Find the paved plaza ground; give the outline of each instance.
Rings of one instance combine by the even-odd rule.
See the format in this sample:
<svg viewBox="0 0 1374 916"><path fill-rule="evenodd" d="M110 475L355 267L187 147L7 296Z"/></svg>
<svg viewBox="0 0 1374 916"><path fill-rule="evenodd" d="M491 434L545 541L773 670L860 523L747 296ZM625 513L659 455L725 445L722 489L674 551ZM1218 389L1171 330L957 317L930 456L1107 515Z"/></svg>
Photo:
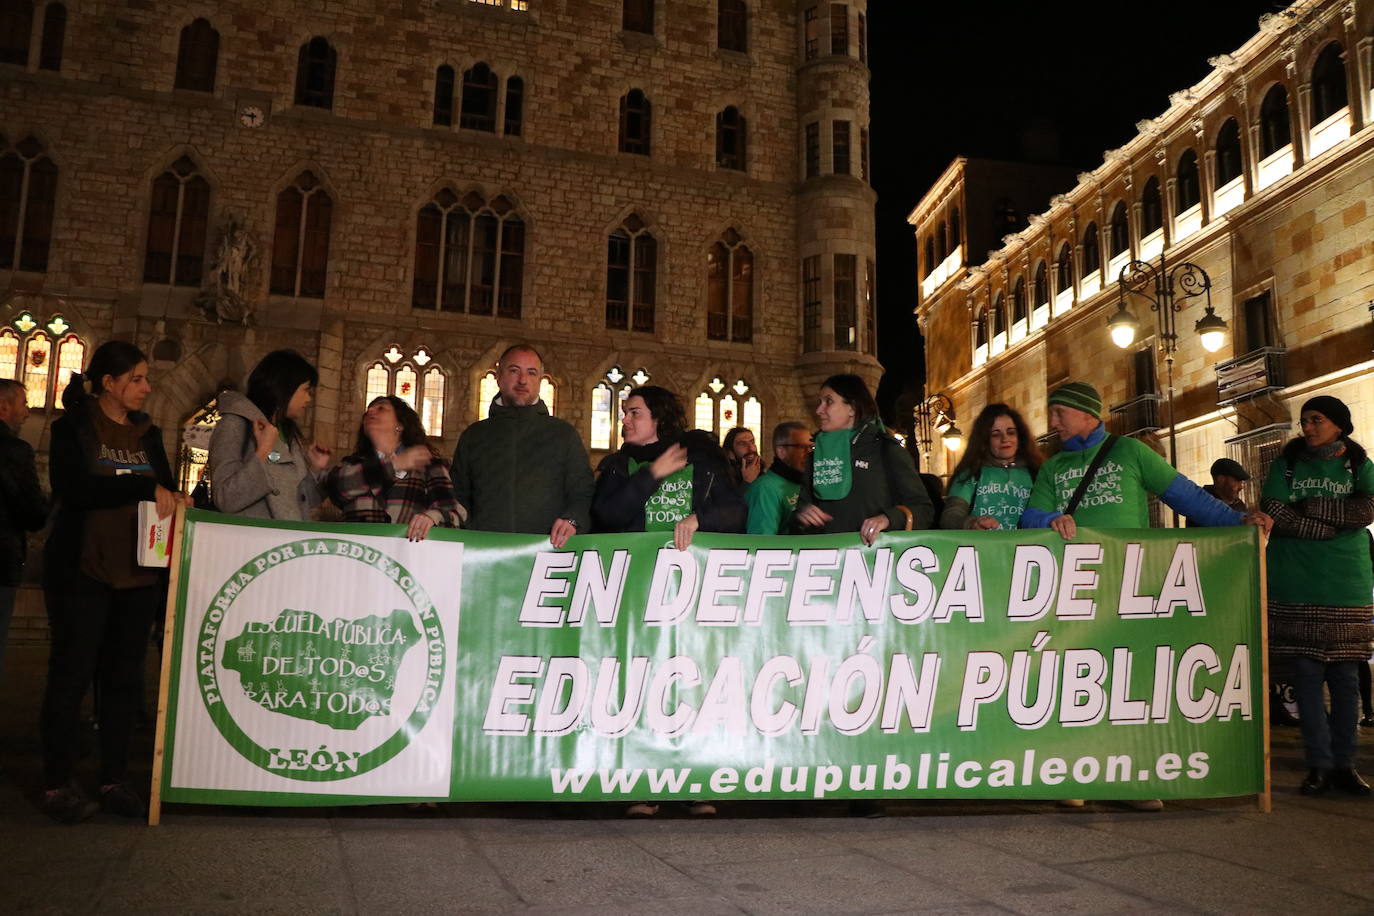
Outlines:
<svg viewBox="0 0 1374 916"><path fill-rule="evenodd" d="M9 649L0 694L0 913L305 913L771 914L1213 912L1374 913L1374 799L1305 798L1295 792L1303 771L1296 729L1275 731L1274 812L1260 815L1251 799L1169 804L1161 814L1140 813L1104 803L1066 811L1051 804L893 803L884 819L851 818L843 804L754 803L723 807L717 819L693 819L676 809L649 821L625 821L619 806L442 805L436 814L417 814L402 806L277 810L168 806L157 829L100 813L87 824L67 828L49 822L35 806L41 780L35 727L46 649L22 645ZM1374 775L1374 730L1366 729L1362 770ZM148 729L139 733L137 759L148 760L153 736ZM137 774L146 786L146 762Z"/></svg>

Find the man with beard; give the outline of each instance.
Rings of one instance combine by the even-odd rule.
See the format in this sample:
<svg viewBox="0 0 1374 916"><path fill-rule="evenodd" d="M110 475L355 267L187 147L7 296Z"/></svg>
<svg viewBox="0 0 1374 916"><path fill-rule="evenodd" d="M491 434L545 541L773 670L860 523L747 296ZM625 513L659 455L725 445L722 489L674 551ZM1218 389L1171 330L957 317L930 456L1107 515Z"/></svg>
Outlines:
<svg viewBox="0 0 1374 916"><path fill-rule="evenodd" d="M758 477L745 493L748 510L747 533L773 535L787 533L796 507L803 472L808 458L814 448L810 431L800 422L790 421L779 424L772 432L774 460L768 471Z"/></svg>
<svg viewBox="0 0 1374 916"><path fill-rule="evenodd" d="M504 351L497 365L498 395L493 400L488 418L469 426L460 437L452 465L453 483L459 503L468 509L468 529L548 535L554 547L562 547L570 536L588 530L594 481L587 453L573 425L550 415L539 394L544 365L540 354L529 344L517 344Z"/></svg>

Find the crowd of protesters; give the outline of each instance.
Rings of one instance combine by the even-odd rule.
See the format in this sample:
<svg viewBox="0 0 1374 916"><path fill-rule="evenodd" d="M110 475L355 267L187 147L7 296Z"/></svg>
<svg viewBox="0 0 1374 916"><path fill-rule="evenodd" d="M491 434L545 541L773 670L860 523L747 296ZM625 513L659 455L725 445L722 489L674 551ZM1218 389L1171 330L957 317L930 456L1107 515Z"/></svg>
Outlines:
<svg viewBox="0 0 1374 916"><path fill-rule="evenodd" d="M250 373L243 393L223 391L207 464L215 509L260 519L310 520L326 499L350 522L400 524L411 540L422 540L434 526L543 535L558 549L577 533L662 532L686 550L697 531L762 535L855 533L870 547L886 531L939 528L971 532L1047 527L1072 540L1079 527L1147 528L1151 494L1195 525L1257 525L1273 535L1268 547L1271 648L1291 669L1308 766L1301 792L1370 794L1353 763L1361 705L1370 725L1367 660L1374 631L1374 581L1368 527L1374 520L1374 464L1354 439L1350 410L1333 396L1315 397L1301 407L1301 431L1267 472L1259 511L1249 511L1239 495L1249 473L1229 458L1212 465L1213 484L1199 488L1141 441L1108 434L1098 391L1082 381L1061 385L1048 396L1049 421L1063 448L1044 461L1019 411L992 403L979 414L946 494L931 489L908 452L882 423L872 394L857 375L831 375L815 395L816 434L801 422L782 422L771 432L767 462L751 429L736 428L720 444L710 432L690 429L681 399L661 386L634 387L622 401L622 445L593 470L573 426L551 415L540 398L543 359L532 346L516 345L501 355L489 416L464 430L451 463L436 453L415 409L400 397L378 396L363 412L353 451L336 463L330 448L306 441L302 426L319 374L301 355L289 350L269 352ZM28 412L22 385L0 380L0 657L22 570L27 533L53 520L45 551L44 591L51 632L51 655L41 715L46 813L61 822L80 822L99 810L140 817L147 807L127 779L128 750L141 695L146 646L166 585L163 571L137 565L132 545L139 502L152 502L164 518L191 499L178 491L158 430L141 409L151 390L147 357L129 343L110 341L95 350L86 373L73 375L62 400L67 412L50 427L51 510L35 473L33 449L16 435ZM75 779L81 706L92 684L98 689L99 784L93 797ZM629 813L653 815L658 805L638 801ZM712 804L692 802L692 813L713 814ZM1156 811L1158 800L1132 803Z"/></svg>

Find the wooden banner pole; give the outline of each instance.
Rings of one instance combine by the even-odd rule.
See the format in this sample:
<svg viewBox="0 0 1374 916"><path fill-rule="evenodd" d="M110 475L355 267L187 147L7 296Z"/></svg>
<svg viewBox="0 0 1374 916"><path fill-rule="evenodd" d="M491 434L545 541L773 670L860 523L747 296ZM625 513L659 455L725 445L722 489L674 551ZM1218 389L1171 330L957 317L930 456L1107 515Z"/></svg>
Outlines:
<svg viewBox="0 0 1374 916"><path fill-rule="evenodd" d="M157 826L160 822L167 712L172 660L176 644L177 608L182 560L183 534L185 526L185 505L178 506L173 523L173 537L170 556L170 572L164 623L160 679L148 814L148 826Z"/></svg>
<svg viewBox="0 0 1374 916"><path fill-rule="evenodd" d="M1267 537L1261 528L1259 539L1259 642L1262 665L1261 683L1263 700L1261 707L1263 738L1263 791L1257 798L1259 812L1268 814L1272 812L1271 727L1270 705L1271 701L1268 627L1267 622Z"/></svg>

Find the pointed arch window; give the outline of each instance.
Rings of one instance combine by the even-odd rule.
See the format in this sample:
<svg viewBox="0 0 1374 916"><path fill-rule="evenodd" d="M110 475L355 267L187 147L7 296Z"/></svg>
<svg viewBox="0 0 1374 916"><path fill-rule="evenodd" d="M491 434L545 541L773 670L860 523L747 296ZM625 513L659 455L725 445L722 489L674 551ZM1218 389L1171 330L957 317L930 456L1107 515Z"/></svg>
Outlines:
<svg viewBox="0 0 1374 916"><path fill-rule="evenodd" d="M324 298L326 285L333 201L316 176L309 170L300 173L295 182L278 193L272 257L270 292L277 294L307 298Z"/></svg>
<svg viewBox="0 0 1374 916"><path fill-rule="evenodd" d="M1097 272L1101 266L1099 230L1095 223L1090 223L1083 235L1083 269L1085 276Z"/></svg>
<svg viewBox="0 0 1374 916"><path fill-rule="evenodd" d="M433 108L433 125L451 127L453 120L453 107L455 87L455 72L453 67L446 64L436 68L435 93Z"/></svg>
<svg viewBox="0 0 1374 916"><path fill-rule="evenodd" d="M498 79L485 62L479 62L464 72L461 97L460 128L495 133L496 118Z"/></svg>
<svg viewBox="0 0 1374 916"><path fill-rule="evenodd" d="M43 70L60 71L63 54L67 16L66 7L60 3L49 3L45 9L40 42L38 68Z"/></svg>
<svg viewBox="0 0 1374 916"><path fill-rule="evenodd" d="M657 242L641 218L632 213L608 238L606 328L653 333L655 324Z"/></svg>
<svg viewBox="0 0 1374 916"><path fill-rule="evenodd" d="M590 447L597 450L612 450L620 447L620 418L624 402L633 388L648 384L651 379L649 372L642 366L628 377L619 365L611 367L591 390L591 414Z"/></svg>
<svg viewBox="0 0 1374 916"><path fill-rule="evenodd" d="M524 81L519 75L509 77L506 82L506 104L504 118L503 133L507 136L521 136L523 127L523 115Z"/></svg>
<svg viewBox="0 0 1374 916"><path fill-rule="evenodd" d="M0 63L26 66L28 62L33 20L34 4L28 0L18 0L18 2L8 2L0 6Z"/></svg>
<svg viewBox="0 0 1374 916"><path fill-rule="evenodd" d="M1176 203L1177 213L1181 214L1199 204L1201 198L1198 159L1195 150L1189 149L1183 153L1178 162L1176 177Z"/></svg>
<svg viewBox="0 0 1374 916"><path fill-rule="evenodd" d="M26 404L32 409L61 408L61 394L73 372L80 372L86 355L86 345L61 315L54 315L41 327L30 312L25 311L17 315L10 325L0 329L0 377L20 381L26 388Z"/></svg>
<svg viewBox="0 0 1374 916"><path fill-rule="evenodd" d="M525 226L510 200L501 194L489 200L474 190L460 197L453 188L444 187L418 213L412 307L488 315L518 319L521 315L525 240Z"/></svg>
<svg viewBox="0 0 1374 916"><path fill-rule="evenodd" d="M174 83L176 89L205 92L213 92L215 87L219 44L219 34L207 19L199 18L181 29Z"/></svg>
<svg viewBox="0 0 1374 916"><path fill-rule="evenodd" d="M1348 107L1348 92L1343 47L1337 42L1331 42L1319 54L1313 66L1311 99L1312 109L1312 124L1317 125Z"/></svg>
<svg viewBox="0 0 1374 916"><path fill-rule="evenodd" d="M1124 202L1118 201L1112 212L1109 233L1109 257L1114 258L1129 251L1130 240L1129 225L1126 206Z"/></svg>
<svg viewBox="0 0 1374 916"><path fill-rule="evenodd" d="M729 386L718 376L713 378L698 395L694 403L693 425L697 428L713 433L718 440L733 428L742 426L751 430L757 442L763 442L762 404L742 377Z"/></svg>
<svg viewBox="0 0 1374 916"><path fill-rule="evenodd" d="M447 376L444 370L436 364L427 348L421 346L409 354L392 344L365 372L364 408L380 396L394 396L400 398L419 414L426 434L436 438L442 438L447 388Z"/></svg>
<svg viewBox="0 0 1374 916"><path fill-rule="evenodd" d="M1261 159L1266 158L1291 144L1291 123L1287 88L1281 83L1271 87L1262 101L1260 112L1260 147Z"/></svg>
<svg viewBox="0 0 1374 916"><path fill-rule="evenodd" d="M631 90L620 98L620 129L619 148L621 152L648 156L651 152L652 105L642 90L636 88Z"/></svg>
<svg viewBox="0 0 1374 916"><path fill-rule="evenodd" d="M708 285L708 306L707 321L708 339L747 342L752 340L752 322L754 294L754 258L750 249L742 243L742 238L734 229L730 229L708 250L707 261Z"/></svg>
<svg viewBox="0 0 1374 916"><path fill-rule="evenodd" d="M716 115L716 161L718 166L722 168L745 171L747 164L747 121L735 106L729 106Z"/></svg>
<svg viewBox="0 0 1374 916"><path fill-rule="evenodd" d="M58 170L39 141L30 135L12 148L0 134L0 269L15 269L32 272L43 272L47 270L55 209Z"/></svg>
<svg viewBox="0 0 1374 916"><path fill-rule="evenodd" d="M718 48L747 54L748 48L747 33L748 9L746 0L718 0Z"/></svg>
<svg viewBox="0 0 1374 916"><path fill-rule="evenodd" d="M1240 131L1238 123L1235 118L1230 118L1221 127L1217 136L1215 155L1215 182L1218 190L1242 175L1242 153Z"/></svg>
<svg viewBox="0 0 1374 916"><path fill-rule="evenodd" d="M303 106L332 109L337 63L337 52L327 39L317 35L299 48L295 95L295 104Z"/></svg>
<svg viewBox="0 0 1374 916"><path fill-rule="evenodd" d="M190 156L182 156L154 180L150 204L143 279L145 283L198 287L202 279L210 210L211 188Z"/></svg>

